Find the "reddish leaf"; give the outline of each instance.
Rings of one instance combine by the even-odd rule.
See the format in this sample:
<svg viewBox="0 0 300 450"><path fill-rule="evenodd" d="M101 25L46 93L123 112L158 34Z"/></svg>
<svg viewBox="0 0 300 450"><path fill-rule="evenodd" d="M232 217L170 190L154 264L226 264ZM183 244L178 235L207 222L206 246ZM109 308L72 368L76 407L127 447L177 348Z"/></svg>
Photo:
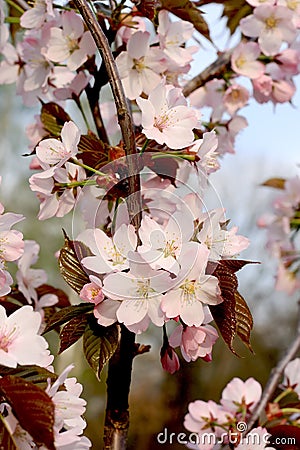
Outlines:
<svg viewBox="0 0 300 450"><path fill-rule="evenodd" d="M109 152L110 146L104 143L93 134L83 135L82 134L78 147L80 159L82 159L85 164L96 169L98 169L109 162L108 154Z"/></svg>
<svg viewBox="0 0 300 450"><path fill-rule="evenodd" d="M248 306L241 294L237 290L235 293L235 298L236 302L235 306L236 318L237 327L236 332L239 337L242 341L249 349L251 351L253 351L250 342L250 334L253 327L253 320L252 315Z"/></svg>
<svg viewBox="0 0 300 450"><path fill-rule="evenodd" d="M50 450L55 450L53 429L54 423L54 405L51 399L46 392L37 386L17 376L8 375L0 379L0 391L5 400L11 405L13 412L22 427L31 435L35 442L39 445L43 444Z"/></svg>
<svg viewBox="0 0 300 450"><path fill-rule="evenodd" d="M268 428L268 432L272 434L272 437L270 437L270 445L276 445L276 450L299 450L300 446L300 428L295 426L287 425L278 425L272 428Z"/></svg>
<svg viewBox="0 0 300 450"><path fill-rule="evenodd" d="M99 378L103 367L109 360L115 352L118 346L119 340L119 325L115 324L105 327L99 325L94 317L91 317L84 334L83 339L83 345L84 353L88 363L94 371L97 377Z"/></svg>
<svg viewBox="0 0 300 450"><path fill-rule="evenodd" d="M60 136L61 130L65 122L67 122L71 120L70 116L66 113L64 109L54 102L50 102L42 105L41 114L41 120L46 131L48 131L50 135L56 136Z"/></svg>
<svg viewBox="0 0 300 450"><path fill-rule="evenodd" d="M136 8L143 17L147 17L148 19L153 20L154 19L156 10L159 4L158 0L133 0L134 5L135 3Z"/></svg>
<svg viewBox="0 0 300 450"><path fill-rule="evenodd" d="M236 354L232 344L236 334L251 351L250 338L250 333L253 326L253 321L251 313L245 301L237 290L238 286L238 281L235 272L239 270L251 261L237 260L222 260L218 263L209 263L208 267L208 271L218 278L223 302L215 306L210 306L210 310L224 340L232 352Z"/></svg>
<svg viewBox="0 0 300 450"><path fill-rule="evenodd" d="M40 386L43 389L47 387L49 378L53 383L57 379L57 375L44 368L39 366L31 365L18 366L15 368L11 368L4 366L0 365L0 375L3 376L12 375L20 377L25 380Z"/></svg>
<svg viewBox="0 0 300 450"><path fill-rule="evenodd" d="M266 186L282 190L284 189L286 180L282 178L271 178L262 183L262 186Z"/></svg>
<svg viewBox="0 0 300 450"><path fill-rule="evenodd" d="M59 265L61 274L65 281L79 294L82 288L85 284L89 283L89 278L82 266L80 261L83 257L89 255L88 250L82 243L70 240L64 232L65 236L65 246L61 249L59 259Z"/></svg>
<svg viewBox="0 0 300 450"><path fill-rule="evenodd" d="M60 354L80 339L84 332L85 331L88 319L88 315L86 314L84 315L76 316L67 323L63 328L60 334L60 345L59 354Z"/></svg>
<svg viewBox="0 0 300 450"><path fill-rule="evenodd" d="M58 303L55 304L55 307L64 308L62 307L70 306L70 302L68 297L66 293L63 290L59 289L47 284L43 284L37 288L38 297L40 298L42 296L46 294L55 294L58 298Z"/></svg>
<svg viewBox="0 0 300 450"><path fill-rule="evenodd" d="M55 313L47 325L43 333L44 334L71 320L76 317L85 315L88 312L93 311L94 305L90 303L80 303L80 304L67 307L60 310Z"/></svg>

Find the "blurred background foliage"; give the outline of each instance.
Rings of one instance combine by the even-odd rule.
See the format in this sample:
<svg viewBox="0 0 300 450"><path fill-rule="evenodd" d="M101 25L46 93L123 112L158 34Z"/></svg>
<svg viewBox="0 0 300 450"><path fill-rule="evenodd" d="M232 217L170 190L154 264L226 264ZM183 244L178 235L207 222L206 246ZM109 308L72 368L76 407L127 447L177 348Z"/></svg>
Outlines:
<svg viewBox="0 0 300 450"><path fill-rule="evenodd" d="M166 449L183 449L182 445L175 442L162 445L157 442L157 435L167 428L169 434L183 432L183 418L187 411L188 403L197 399L219 401L221 391L228 381L236 376L245 379L252 376L264 384L268 378L269 372L282 352L293 338L295 332L297 311L297 296L291 297L274 291L274 277L276 264L265 251L265 233L257 228L256 221L263 212L269 210L274 192L259 185L270 176L291 176L297 173L295 151L299 146L299 140L284 148L284 154L274 151L277 139L275 131L270 134L270 146L262 149L250 123L251 140L247 137L239 140L236 155L226 155L220 171L211 177L212 187L206 201L209 208L214 208L215 193L218 193L232 223L239 226L239 232L251 239L251 247L241 256L245 259L260 261L260 265L246 266L239 274L240 290L249 304L255 319L255 325L252 337L253 355L237 342L236 348L240 356L232 355L220 338L215 346L211 364L200 361L188 364L182 363L182 370L172 376L162 371L159 359L159 350L161 343L161 330L152 328L144 335L138 337L138 342L151 345L151 352L135 358L130 402L131 412L131 423L129 437L129 449L145 450ZM75 304L78 300L59 275L55 253L63 244L62 227L72 236L72 215L59 219L54 218L45 222L37 221L38 202L28 185L30 158L21 155L28 153L24 129L33 119L34 111L23 107L13 87L0 87L0 134L0 163L2 180L0 198L7 210L24 214L28 219L19 225L26 239L35 239L41 246L40 258L37 267L46 269L49 277L49 283L62 288L70 295ZM83 396L88 402L86 417L88 425L85 433L93 442L93 449L100 450L105 406L105 370L99 383L84 359L80 341L56 359L57 370L61 371L67 364L74 362L75 368L72 372L84 386ZM57 337L52 331L49 335L52 352L56 354L58 347ZM249 148L256 141L256 152ZM272 117L271 105L267 114Z"/></svg>

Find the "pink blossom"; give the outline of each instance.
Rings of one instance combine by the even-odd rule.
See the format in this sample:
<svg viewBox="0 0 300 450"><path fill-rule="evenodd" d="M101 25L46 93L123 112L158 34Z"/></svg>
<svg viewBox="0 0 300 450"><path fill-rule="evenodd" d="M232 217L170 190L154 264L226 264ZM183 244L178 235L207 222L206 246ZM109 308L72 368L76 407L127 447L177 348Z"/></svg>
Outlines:
<svg viewBox="0 0 300 450"><path fill-rule="evenodd" d="M245 382L238 378L233 378L227 385L224 389L222 393L221 403L226 410L231 411L234 415L238 412L242 412L246 407L246 412L252 412L261 397L262 391L261 385L253 378L248 378Z"/></svg>
<svg viewBox="0 0 300 450"><path fill-rule="evenodd" d="M204 306L208 304L217 304L221 302L220 291L217 278L205 274L209 251L205 245L194 242L190 242L184 246L179 258L179 262L181 269L176 277L172 282L174 287L164 295L161 306L167 318L174 318L179 316L186 325L199 327L204 322Z"/></svg>
<svg viewBox="0 0 300 450"><path fill-rule="evenodd" d="M68 68L73 71L79 68L87 59L95 53L96 47L89 31L84 32L84 27L82 19L73 11L65 11L62 16L62 29L57 27L52 27L50 30L50 37L44 55L51 61L59 63L62 63L66 61Z"/></svg>
<svg viewBox="0 0 300 450"><path fill-rule="evenodd" d="M254 88L253 95L256 101L260 103L262 103L266 102L270 99L272 91L273 83L272 79L269 75L265 75L265 74L260 77L254 80L252 80L253 88Z"/></svg>
<svg viewBox="0 0 300 450"><path fill-rule="evenodd" d="M220 225L226 221L224 213L224 210L220 209L209 213L208 217L204 221L200 231L197 236L198 240L207 246L210 251L209 259L216 261L222 258L228 259L236 255L249 246L249 241L247 238L240 235L236 235L238 228L234 226L229 232Z"/></svg>
<svg viewBox="0 0 300 450"><path fill-rule="evenodd" d="M20 20L21 27L30 29L34 28L36 29L42 26L48 16L53 17L54 15L52 0L34 0L33 7L23 13Z"/></svg>
<svg viewBox="0 0 300 450"><path fill-rule="evenodd" d="M80 131L74 122L70 121L65 123L61 131L61 141L53 138L47 139L42 140L36 148L36 154L42 165L46 170L50 165L56 165L60 166L64 164L67 160L77 155L78 149L78 145L80 138Z"/></svg>
<svg viewBox="0 0 300 450"><path fill-rule="evenodd" d="M176 347L180 346L181 351L182 355L187 362L194 361L198 359L199 357L202 358L210 357L212 350L212 348L218 337L218 334L215 328L209 325L205 325L197 327L194 326L190 327L184 327L180 325L176 327L169 340L171 346Z"/></svg>
<svg viewBox="0 0 300 450"><path fill-rule="evenodd" d="M273 82L272 95L271 100L272 98L273 103L283 103L287 102L291 100L296 91L296 87L294 83L292 81L286 80L274 80Z"/></svg>
<svg viewBox="0 0 300 450"><path fill-rule="evenodd" d="M240 26L242 31L246 36L253 37L258 37L258 42L262 51L267 55L275 55L280 49L281 45L284 41L290 43L292 42L296 35L296 29L293 20L293 13L287 7L268 4L261 5L254 9L253 15L248 16L240 21Z"/></svg>
<svg viewBox="0 0 300 450"><path fill-rule="evenodd" d="M193 92L190 96L191 105L199 108L204 106L208 106L212 108L212 121L219 121L223 114L225 109L223 103L223 97L225 90L225 80L214 79L206 83L203 87L202 87Z"/></svg>
<svg viewBox="0 0 300 450"><path fill-rule="evenodd" d="M63 100L72 99L75 95L75 97L79 97L81 93L87 85L91 79L92 78L90 75L86 75L84 71L80 71L72 80L66 87L58 87L58 88L54 90L54 96L59 100Z"/></svg>
<svg viewBox="0 0 300 450"><path fill-rule="evenodd" d="M142 245L137 248L143 258L152 268L157 270L162 268L175 274L179 271L180 267L177 261L181 251L183 243L189 241L193 235L194 231L194 225L192 216L186 215L184 216L180 213L175 213L164 226L160 226L157 222L147 216L143 218L139 231L139 235L142 242Z"/></svg>
<svg viewBox="0 0 300 450"><path fill-rule="evenodd" d="M20 232L15 230L11 230L11 227L15 224L25 219L23 215L11 213L3 213L3 205L1 205L0 224L0 262L9 261L14 261L18 259L23 253L24 249L23 234Z"/></svg>
<svg viewBox="0 0 300 450"><path fill-rule="evenodd" d="M246 105L249 99L249 91L245 88L242 86L237 84L233 84L225 91L223 99L223 102L226 109L230 115L234 115L238 110Z"/></svg>
<svg viewBox="0 0 300 450"><path fill-rule="evenodd" d="M257 60L261 53L260 48L258 44L254 42L241 42L235 49L232 54L231 61L232 67L235 72L239 74L247 77L253 79L257 78L264 74L265 68L264 63L257 61Z"/></svg>
<svg viewBox="0 0 300 450"><path fill-rule="evenodd" d="M292 75L297 75L299 72L300 55L298 50L290 48L287 48L277 55L276 54L276 59L279 63L279 67L282 78L283 77L287 75L291 76Z"/></svg>
<svg viewBox="0 0 300 450"><path fill-rule="evenodd" d="M11 290L11 287L10 287L13 283L13 279L10 274L5 268L4 264L1 260L0 262L0 297L7 295Z"/></svg>
<svg viewBox="0 0 300 450"><path fill-rule="evenodd" d="M127 44L132 35L138 31L142 31L142 32L146 31L146 24L144 18L137 16L131 17L133 16L129 16L122 21L122 26L118 29L116 38Z"/></svg>
<svg viewBox="0 0 300 450"><path fill-rule="evenodd" d="M127 51L120 54L116 59L116 63L118 67L123 86L127 97L132 100L135 99L144 92L145 94L149 94L161 81L161 75L164 71L166 67L165 57L162 51L156 48L150 48L150 33L146 31L136 31L130 38L127 44Z"/></svg>
<svg viewBox="0 0 300 450"><path fill-rule="evenodd" d="M42 123L39 115L35 115L35 122L28 125L25 130L27 138L30 142L29 147L30 150L34 150L34 149L39 142L40 141L48 134L44 127ZM40 163L38 161L38 167L32 167L32 169L41 169Z"/></svg>
<svg viewBox="0 0 300 450"><path fill-rule="evenodd" d="M180 364L179 359L176 353L173 348L168 345L169 346L163 346L161 349L161 353L160 353L162 368L171 374L173 374L180 369Z"/></svg>
<svg viewBox="0 0 300 450"><path fill-rule="evenodd" d="M236 137L238 133L242 130L247 127L248 123L246 118L244 116L236 115L233 118L226 122L221 123L215 127L216 132L218 136L218 146L216 151L221 155L225 153L235 153L235 145L234 147Z"/></svg>
<svg viewBox="0 0 300 450"><path fill-rule="evenodd" d="M218 143L218 139L215 131L210 131L212 132L207 132L203 134L203 139L197 139L193 145L189 148L189 152L195 152L199 158L199 162L197 162L197 165L204 173L209 174L218 170L220 166L218 160L219 155L217 151Z"/></svg>
<svg viewBox="0 0 300 450"><path fill-rule="evenodd" d="M210 400L207 402L201 400L197 400L189 404L188 410L188 414L184 417L184 425L186 429L192 432L197 433L201 436L201 434L213 431L218 438L224 433L224 429L220 426L216 425L216 423L220 424L220 425L228 423L228 419L230 418L230 413L221 406ZM210 447L204 447L210 450L213 446L213 443Z"/></svg>
<svg viewBox="0 0 300 450"><path fill-rule="evenodd" d="M159 271L155 271L147 264L143 260L139 254L132 252L130 258L130 269L129 273L119 272L111 274L104 278L103 287L103 292L109 299L122 301L116 313L119 322L124 323L126 327L138 334L146 330L151 320L157 326L162 326L164 323L164 316L160 306L163 295L170 287L170 278L168 272Z"/></svg>
<svg viewBox="0 0 300 450"><path fill-rule="evenodd" d="M282 383L284 388L290 388L294 389L297 393L300 398L300 376L299 378L300 370L300 358L295 358L294 360L290 361L287 365L284 370L284 378L283 383Z"/></svg>
<svg viewBox="0 0 300 450"><path fill-rule="evenodd" d="M90 283L84 285L80 293L80 298L88 302L94 303L96 305L103 301L104 297L104 295L102 291L102 283L100 279L92 275L90 277Z"/></svg>
<svg viewBox="0 0 300 450"><path fill-rule="evenodd" d="M31 305L32 301L36 303L38 299L36 288L47 282L47 277L46 272L42 269L32 269L30 265L34 265L37 261L40 248L39 244L32 240L26 240L25 242L24 253L18 262L18 270L16 276L19 291L23 294L26 299Z"/></svg>
<svg viewBox="0 0 300 450"><path fill-rule="evenodd" d="M89 247L94 256L89 256L82 259L82 263L85 268L97 274L109 273L113 271L121 271L129 268L128 253L131 251L135 250L137 243L137 237L133 226L122 224L115 232L112 238L108 237L101 229L88 229L79 234L77 239Z"/></svg>
<svg viewBox="0 0 300 450"><path fill-rule="evenodd" d="M186 49L184 44L191 38L194 31L193 25L189 22L183 20L177 21L171 21L168 10L161 10L158 15L158 26L157 31L160 44L160 47L172 62L181 67L191 62L193 58L191 53L198 49L196 47Z"/></svg>
<svg viewBox="0 0 300 450"><path fill-rule="evenodd" d="M19 309L7 317L6 312L4 307L0 305L0 363L5 366L10 367L15 367L19 364L23 365L30 364L34 364L46 367L52 362L53 358L49 356L48 343L43 337L38 335L41 322L41 317L38 312L34 312L31 306L24 306Z"/></svg>
<svg viewBox="0 0 300 450"><path fill-rule="evenodd" d="M196 113L193 109L188 107L186 100L182 93L182 89L170 87L160 83L150 94L148 99L138 98L137 103L142 112L142 120L143 132L148 139L153 139L160 144L165 144L171 149L180 149L191 145L194 139L193 129L198 126L198 118Z"/></svg>

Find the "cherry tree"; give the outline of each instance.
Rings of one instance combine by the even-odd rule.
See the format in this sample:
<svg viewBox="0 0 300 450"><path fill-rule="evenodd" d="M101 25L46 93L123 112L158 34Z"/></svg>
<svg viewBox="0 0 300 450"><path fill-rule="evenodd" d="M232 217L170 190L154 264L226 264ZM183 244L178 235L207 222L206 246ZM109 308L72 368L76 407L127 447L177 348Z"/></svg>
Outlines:
<svg viewBox="0 0 300 450"><path fill-rule="evenodd" d="M219 2L169 0L151 1L96 1L9 0L0 2L0 84L14 84L25 106L40 108L27 130L31 175L28 181L40 204L37 216L40 221L71 215L70 231L64 231L64 245L59 252L58 263L62 277L77 294L77 304L72 304L64 291L48 284L46 270L31 268L38 261L39 245L14 228L25 217L8 211L0 204L0 338L1 444L8 449L88 449L93 444L84 435L86 401L81 397L82 385L70 373L72 364L56 375L46 337L54 329L60 337L60 354L82 338L84 356L99 380L103 366L108 365L106 417L104 427L104 449L125 449L129 423L129 397L133 358L150 350L150 346L138 344L135 337L155 326L161 329L162 341L159 358L163 369L174 375L183 364L199 359L212 362L214 342L221 336L229 350L236 354L233 342L237 336L252 352L250 340L253 321L248 305L238 289L237 271L254 262L241 259L240 253L251 244L226 217L226 203L212 209L204 201L211 174L221 169L223 155L235 152L235 139L247 125L247 119L239 113L252 96L258 103L290 103L296 90L294 78L300 72L300 2L280 0L230 0ZM265 389L253 377L245 381L235 378L224 388L220 404L198 400L188 405L184 425L198 439L187 443L190 448L272 449L272 439L287 433L299 442L299 359L293 359L300 345L299 329L297 337L274 370ZM272 179L264 184L283 190L274 203L274 214L261 218L259 224L269 230L268 248L279 261L276 287L291 294L299 288L299 252L296 240L299 224L300 187L298 177L290 180ZM201 6L209 3L221 3L229 32L238 37L238 43L224 52L217 51ZM197 75L192 62L204 57L203 41L216 55L216 60ZM201 441L208 429L215 441ZM249 446L249 435L258 439ZM282 391L274 397L276 387Z"/></svg>

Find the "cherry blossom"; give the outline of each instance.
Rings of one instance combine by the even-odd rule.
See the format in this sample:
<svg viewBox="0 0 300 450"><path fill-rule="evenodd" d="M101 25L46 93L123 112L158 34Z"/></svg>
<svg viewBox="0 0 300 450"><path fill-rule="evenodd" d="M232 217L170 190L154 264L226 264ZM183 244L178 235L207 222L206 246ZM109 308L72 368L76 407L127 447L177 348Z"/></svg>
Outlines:
<svg viewBox="0 0 300 450"><path fill-rule="evenodd" d="M234 115L238 110L246 105L249 99L249 91L244 87L235 83L230 86L225 92L223 98L223 102L226 109L230 115Z"/></svg>
<svg viewBox="0 0 300 450"><path fill-rule="evenodd" d="M90 277L90 283L84 285L80 293L80 298L84 300L95 304L96 305L103 301L104 297L104 295L102 291L102 283L100 279L92 275Z"/></svg>
<svg viewBox="0 0 300 450"><path fill-rule="evenodd" d="M142 256L149 264L154 269L158 269L162 268L175 274L177 274L180 268L177 259L179 256L184 242L188 242L193 235L194 231L193 216L184 216L180 213L175 213L169 220L167 224L162 227L155 221L146 215L142 220L141 226L139 230L139 235L142 242L142 245L138 247L138 250Z"/></svg>
<svg viewBox="0 0 300 450"><path fill-rule="evenodd" d="M15 224L23 220L24 220L24 216L8 212L3 214L4 208L1 204L0 213L0 262L9 261L14 261L18 259L23 253L24 249L23 234L16 230L11 230L11 227Z"/></svg>
<svg viewBox="0 0 300 450"><path fill-rule="evenodd" d="M35 364L46 368L53 360L48 350L48 343L43 337L38 335L41 322L41 317L38 312L34 312L31 306L24 306L20 308L7 317L6 312L4 307L0 305L0 363L5 366L10 367L16 367L18 363L22 365L31 364Z"/></svg>
<svg viewBox="0 0 300 450"><path fill-rule="evenodd" d="M224 389L222 393L221 403L226 410L230 411L234 414L240 411L246 410L246 412L251 412L255 407L257 403L261 398L262 390L261 385L253 378L248 378L245 382L238 378L233 378L227 385Z"/></svg>
<svg viewBox="0 0 300 450"><path fill-rule="evenodd" d="M284 374L283 387L287 388L290 387L297 392L297 393L300 398L300 380L299 376L300 370L300 358L295 358L294 360L290 361L287 365L284 370Z"/></svg>
<svg viewBox="0 0 300 450"><path fill-rule="evenodd" d="M171 374L173 374L180 369L180 362L178 357L176 353L173 348L169 345L162 347L160 356L161 360L162 368Z"/></svg>
<svg viewBox="0 0 300 450"><path fill-rule="evenodd" d="M52 27L50 31L50 35L44 55L51 61L59 63L66 62L68 68L73 71L77 69L86 61L88 57L94 55L96 47L89 31L84 32L84 27L82 19L73 11L65 11L62 15L62 29L57 27Z"/></svg>
<svg viewBox="0 0 300 450"><path fill-rule="evenodd" d="M212 348L214 344L218 338L218 334L215 328L210 325L205 325L197 327L194 326L190 327L183 327L182 325L178 325L170 337L169 341L172 347L176 347L180 346L181 351L182 355L187 362L194 361L198 359L199 357L211 360L211 356Z"/></svg>
<svg viewBox="0 0 300 450"><path fill-rule="evenodd" d="M161 82L161 75L164 71L166 67L166 59L162 51L156 48L150 48L150 33L146 31L138 31L129 38L127 45L127 51L122 53L115 59L119 70L126 96L131 100L135 99L143 93L148 94Z"/></svg>
<svg viewBox="0 0 300 450"><path fill-rule="evenodd" d="M138 98L137 103L142 112L142 120L143 132L148 139L153 139L160 144L165 144L171 149L180 149L191 145L194 139L193 128L198 127L198 118L195 110L187 106L186 100L182 94L182 90L171 86L160 83L150 94L148 99Z"/></svg>
<svg viewBox="0 0 300 450"><path fill-rule="evenodd" d="M248 16L240 21L240 26L242 31L246 36L253 37L258 37L258 42L262 51L267 55L274 55L279 52L281 45L284 41L290 43L292 42L296 35L296 29L292 19L293 19L293 14L291 10L283 6L268 4L263 4L254 9L253 15Z"/></svg>
<svg viewBox="0 0 300 450"><path fill-rule="evenodd" d="M218 143L218 139L215 131L210 131L212 132L207 132L203 134L203 139L196 140L194 144L189 148L189 152L195 152L199 158L197 165L205 174L209 174L219 169L220 167L218 160L219 155L217 151Z"/></svg>
<svg viewBox="0 0 300 450"><path fill-rule="evenodd" d="M171 61L180 67L185 66L192 61L192 53L196 51L198 47L193 47L185 48L184 45L192 36L194 29L193 25L189 22L181 20L179 21L171 21L167 10L161 10L158 15L158 26L157 31L160 44L160 47Z"/></svg>
<svg viewBox="0 0 300 450"><path fill-rule="evenodd" d="M65 123L61 131L61 140L56 139L52 138L42 140L36 148L36 154L42 166L46 169L51 165L56 165L60 166L64 164L68 159L75 157L78 151L78 145L80 138L80 131L74 122L70 121Z"/></svg>
<svg viewBox="0 0 300 450"><path fill-rule="evenodd" d="M240 75L242 75L252 79L258 78L264 74L265 68L264 64L258 60L259 55L260 57L261 51L259 45L255 42L241 42L234 50L232 54L231 61L232 67L234 71Z"/></svg>
<svg viewBox="0 0 300 450"><path fill-rule="evenodd" d="M138 334L145 331L148 327L151 320L157 326L162 326L164 323L164 316L160 306L161 300L164 293L170 289L170 278L167 272L152 270L149 265L144 262L140 254L132 252L130 256L130 269L129 273L119 272L111 274L104 278L103 287L103 291L106 296L113 300L119 300L121 303L116 314L119 322L124 323L128 329Z"/></svg>
<svg viewBox="0 0 300 450"><path fill-rule="evenodd" d="M221 302L220 292L217 279L213 276L204 274L208 259L209 251L205 245L192 242L185 245L179 258L181 269L173 283L175 286L164 295L161 306L167 318L174 318L179 316L186 325L199 327L203 323L205 314L205 305L211 304L217 304Z"/></svg>
<svg viewBox="0 0 300 450"><path fill-rule="evenodd" d="M235 234L239 228L233 227L229 232L220 225L226 221L224 214L224 210L220 209L210 213L203 223L200 231L197 236L198 240L202 243L205 244L210 251L209 258L211 260L217 261L221 258L225 259L235 256L249 246L249 240L243 236Z"/></svg>
<svg viewBox="0 0 300 450"><path fill-rule="evenodd" d="M34 0L33 7L23 13L20 20L20 23L22 27L30 29L34 28L38 28L43 25L44 21L46 20L47 16L54 17L54 12L52 2L52 0Z"/></svg>
<svg viewBox="0 0 300 450"><path fill-rule="evenodd" d="M5 266L3 262L1 260L0 263L0 297L7 295L11 290L11 287L10 287L13 283L13 279L9 272L5 269Z"/></svg>
<svg viewBox="0 0 300 450"><path fill-rule="evenodd" d="M137 242L137 237L133 226L122 224L116 231L112 238L109 238L102 230L96 229L88 229L79 234L77 240L82 242L89 247L94 255L83 258L81 262L85 268L98 274L108 273L114 271L120 271L129 268L129 263L127 257L128 253L136 248Z"/></svg>

